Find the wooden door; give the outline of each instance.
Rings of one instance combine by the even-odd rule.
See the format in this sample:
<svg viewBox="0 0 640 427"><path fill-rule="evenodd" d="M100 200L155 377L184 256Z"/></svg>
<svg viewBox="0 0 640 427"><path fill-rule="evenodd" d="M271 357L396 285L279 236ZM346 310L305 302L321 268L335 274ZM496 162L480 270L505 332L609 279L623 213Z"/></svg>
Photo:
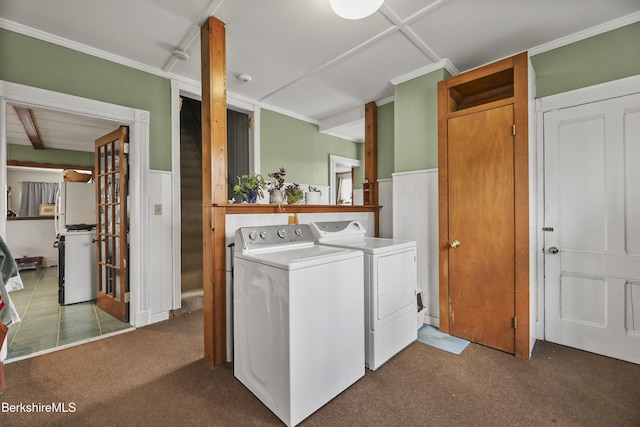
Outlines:
<svg viewBox="0 0 640 427"><path fill-rule="evenodd" d="M513 105L507 105L449 119L448 128L449 280L449 316L450 334L511 353L515 353L515 249L514 226L514 166Z"/></svg>
<svg viewBox="0 0 640 427"><path fill-rule="evenodd" d="M545 113L544 119L545 193L545 303L545 340L640 364L640 272L640 170L637 165L640 155L640 93Z"/></svg>
<svg viewBox="0 0 640 427"><path fill-rule="evenodd" d="M96 244L98 297L97 302L98 307L124 322L129 322L129 286L128 259L129 255L127 202L128 190L128 127L122 125L120 128L96 140L95 145L96 189Z"/></svg>

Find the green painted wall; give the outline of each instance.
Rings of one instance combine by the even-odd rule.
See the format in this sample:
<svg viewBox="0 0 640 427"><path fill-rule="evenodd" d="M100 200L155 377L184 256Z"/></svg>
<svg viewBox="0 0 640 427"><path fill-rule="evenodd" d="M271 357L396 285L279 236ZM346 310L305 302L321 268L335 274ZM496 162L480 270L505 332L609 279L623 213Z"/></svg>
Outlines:
<svg viewBox="0 0 640 427"><path fill-rule="evenodd" d="M362 160L358 146L363 145L352 141L320 133L317 125L313 124L262 108L260 119L260 149L261 157L260 162L262 175L267 179L267 174L283 167L287 170L286 181L310 184L329 185L329 154Z"/></svg>
<svg viewBox="0 0 640 427"><path fill-rule="evenodd" d="M394 103L390 102L377 108L378 142L378 169L377 171L378 179L387 179L391 178L394 171Z"/></svg>
<svg viewBox="0 0 640 427"><path fill-rule="evenodd" d="M20 161L29 161L39 163L43 163L64 164L78 166L94 166L94 153L68 150L51 149L35 150L30 146L11 144L7 144L7 160Z"/></svg>
<svg viewBox="0 0 640 427"><path fill-rule="evenodd" d="M536 74L536 97L538 98L640 74L640 22L632 24L603 34L595 36L546 52L531 57L531 61Z"/></svg>
<svg viewBox="0 0 640 427"><path fill-rule="evenodd" d="M437 153L438 142L437 125L437 83L449 77L449 73L443 68L400 84L396 86L394 98L395 109L394 118L394 172L400 172L433 168L437 167L438 158Z"/></svg>
<svg viewBox="0 0 640 427"><path fill-rule="evenodd" d="M171 170L171 124L170 101L170 80L107 61L102 59L6 30L0 28L0 80L7 81L139 109L148 110L150 114L150 169Z"/></svg>

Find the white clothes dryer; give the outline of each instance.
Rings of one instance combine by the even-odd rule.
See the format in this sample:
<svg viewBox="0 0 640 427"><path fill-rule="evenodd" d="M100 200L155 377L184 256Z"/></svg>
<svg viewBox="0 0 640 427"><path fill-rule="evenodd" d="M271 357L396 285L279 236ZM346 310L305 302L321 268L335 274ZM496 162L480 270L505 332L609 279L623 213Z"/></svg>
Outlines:
<svg viewBox="0 0 640 427"><path fill-rule="evenodd" d="M242 227L235 232L233 301L234 361L234 375L277 416L287 425L296 425L351 385L364 375L364 306L362 298L363 276L363 252L316 245L309 225Z"/></svg>
<svg viewBox="0 0 640 427"><path fill-rule="evenodd" d="M417 262L415 241L365 237L366 231L363 225L357 221L311 222L311 229L317 242L322 245L358 250L364 253L364 262L365 336L365 359L367 368L375 370L408 345L417 339L416 317L417 313Z"/></svg>

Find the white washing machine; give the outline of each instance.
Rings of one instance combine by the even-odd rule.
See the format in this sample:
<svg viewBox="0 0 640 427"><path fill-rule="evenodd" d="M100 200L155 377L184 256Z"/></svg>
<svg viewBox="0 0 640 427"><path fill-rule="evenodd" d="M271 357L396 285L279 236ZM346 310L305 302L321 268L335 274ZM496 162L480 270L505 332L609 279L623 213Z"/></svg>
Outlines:
<svg viewBox="0 0 640 427"><path fill-rule="evenodd" d="M310 223L313 234L319 244L362 251L364 255L364 274L365 284L364 288L365 310L365 354L366 366L371 370L375 370L408 345L417 339L416 317L417 311L417 268L416 243L412 241L367 237L365 228L357 221L336 221Z"/></svg>
<svg viewBox="0 0 640 427"><path fill-rule="evenodd" d="M235 235L233 296L234 375L277 416L287 425L296 425L351 385L364 375L364 306L362 298L363 276L363 255L360 251L316 245L308 224L249 227L238 228Z"/></svg>

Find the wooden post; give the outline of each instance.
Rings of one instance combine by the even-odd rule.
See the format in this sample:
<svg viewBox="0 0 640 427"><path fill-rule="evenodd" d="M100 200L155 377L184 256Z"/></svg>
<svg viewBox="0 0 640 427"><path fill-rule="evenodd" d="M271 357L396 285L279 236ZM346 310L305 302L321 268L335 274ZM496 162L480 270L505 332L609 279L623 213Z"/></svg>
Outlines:
<svg viewBox="0 0 640 427"><path fill-rule="evenodd" d="M378 192L377 171L377 106L375 102L370 102L365 105L365 172L364 170L365 181L363 187L364 205L378 206L379 202ZM376 210L374 225L374 236L379 236L379 214Z"/></svg>
<svg viewBox="0 0 640 427"><path fill-rule="evenodd" d="M227 143L226 114L226 36L224 23L210 16L201 29L202 128L203 248L203 294L204 340L205 358L211 365L218 365L226 362L226 290L224 237L225 233L225 208L227 193L226 147Z"/></svg>

